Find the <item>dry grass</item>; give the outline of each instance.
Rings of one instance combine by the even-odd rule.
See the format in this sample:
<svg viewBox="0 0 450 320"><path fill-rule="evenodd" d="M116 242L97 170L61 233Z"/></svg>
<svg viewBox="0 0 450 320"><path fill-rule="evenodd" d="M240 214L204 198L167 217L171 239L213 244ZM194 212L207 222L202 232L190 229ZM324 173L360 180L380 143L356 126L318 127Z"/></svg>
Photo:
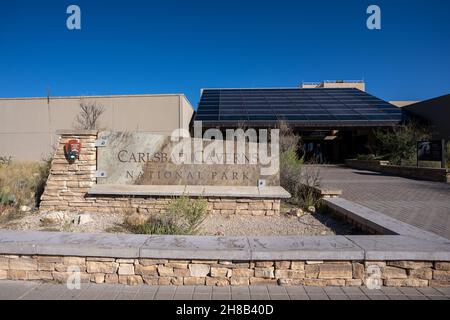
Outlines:
<svg viewBox="0 0 450 320"><path fill-rule="evenodd" d="M44 190L46 181L49 173L50 160L46 161L36 162L27 162L13 161L0 164L0 214L7 212L16 211L22 206L27 206L31 208L36 208L39 204L40 198Z"/></svg>

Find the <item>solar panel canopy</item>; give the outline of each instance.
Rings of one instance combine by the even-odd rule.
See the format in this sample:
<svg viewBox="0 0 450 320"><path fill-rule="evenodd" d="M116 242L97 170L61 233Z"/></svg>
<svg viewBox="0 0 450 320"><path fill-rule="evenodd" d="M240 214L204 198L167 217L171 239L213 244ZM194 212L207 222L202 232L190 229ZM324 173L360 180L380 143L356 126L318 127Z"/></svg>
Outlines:
<svg viewBox="0 0 450 320"><path fill-rule="evenodd" d="M297 88L288 89L203 89L195 119L195 121L202 121L204 126L217 127L232 127L243 124L258 126L273 126L282 121L298 127L326 127L359 126L363 127L372 126L392 126L400 123L402 119L402 113L401 109L385 101L357 89L345 88L340 89L318 88L309 89Z"/></svg>

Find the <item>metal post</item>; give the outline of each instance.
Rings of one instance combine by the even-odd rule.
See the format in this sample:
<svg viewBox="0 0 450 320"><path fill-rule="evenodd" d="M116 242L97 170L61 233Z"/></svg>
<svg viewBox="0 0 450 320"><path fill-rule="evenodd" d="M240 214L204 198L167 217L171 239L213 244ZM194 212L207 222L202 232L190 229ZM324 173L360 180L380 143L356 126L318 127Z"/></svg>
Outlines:
<svg viewBox="0 0 450 320"><path fill-rule="evenodd" d="M441 168L446 168L446 146L445 139L442 139L442 155Z"/></svg>

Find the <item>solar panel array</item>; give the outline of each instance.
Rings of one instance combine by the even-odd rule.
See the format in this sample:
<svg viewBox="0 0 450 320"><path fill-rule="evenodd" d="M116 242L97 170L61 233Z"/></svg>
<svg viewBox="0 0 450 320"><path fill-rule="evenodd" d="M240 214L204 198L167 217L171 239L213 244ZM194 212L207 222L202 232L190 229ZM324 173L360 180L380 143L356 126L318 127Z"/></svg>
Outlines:
<svg viewBox="0 0 450 320"><path fill-rule="evenodd" d="M224 126L242 123L271 125L283 121L300 126L356 126L389 125L398 124L402 118L402 112L399 108L360 90L348 88L330 89L326 88L308 89L294 88L290 89L203 89L196 116L194 121L203 121L206 125Z"/></svg>

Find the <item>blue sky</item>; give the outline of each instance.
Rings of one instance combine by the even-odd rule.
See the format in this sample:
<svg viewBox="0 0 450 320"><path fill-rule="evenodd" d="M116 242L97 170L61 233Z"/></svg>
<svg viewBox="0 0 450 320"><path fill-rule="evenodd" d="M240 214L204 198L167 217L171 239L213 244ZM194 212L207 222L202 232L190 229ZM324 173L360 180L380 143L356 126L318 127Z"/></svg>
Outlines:
<svg viewBox="0 0 450 320"><path fill-rule="evenodd" d="M450 0L411 1L406 0L284 1L247 0L207 1L194 0L186 1L163 0L159 1L117 0L27 1L1 1L0 8L0 97L46 96L49 87L52 95L140 94L145 93L185 93L195 107L202 87L276 87L297 86L303 81L318 81L328 79L364 79L367 83L367 91L386 100L420 100L450 93ZM382 30L371 31L366 28L366 8L371 4L380 5L382 13ZM81 31L69 31L66 27L66 7L75 3L81 7Z"/></svg>

